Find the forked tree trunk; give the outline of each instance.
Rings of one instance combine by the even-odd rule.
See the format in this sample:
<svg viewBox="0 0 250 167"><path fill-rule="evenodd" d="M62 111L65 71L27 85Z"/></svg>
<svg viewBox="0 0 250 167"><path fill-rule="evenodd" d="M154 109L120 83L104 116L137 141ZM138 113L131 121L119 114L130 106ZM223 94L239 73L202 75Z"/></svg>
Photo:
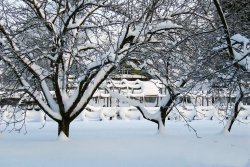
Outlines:
<svg viewBox="0 0 250 167"><path fill-rule="evenodd" d="M176 94L172 95L170 99L166 105L161 107L160 108L162 122L165 127L165 125L166 119L169 114L171 111L172 110L175 99L177 98L179 94Z"/></svg>
<svg viewBox="0 0 250 167"><path fill-rule="evenodd" d="M58 122L58 137L61 133L62 131L68 138L69 136L69 127L71 122L69 120L65 119L61 120L63 121Z"/></svg>
<svg viewBox="0 0 250 167"><path fill-rule="evenodd" d="M170 112L166 112L168 111L168 107L163 107L165 108L161 107L160 109L161 113L161 117L163 125L165 126L166 119Z"/></svg>

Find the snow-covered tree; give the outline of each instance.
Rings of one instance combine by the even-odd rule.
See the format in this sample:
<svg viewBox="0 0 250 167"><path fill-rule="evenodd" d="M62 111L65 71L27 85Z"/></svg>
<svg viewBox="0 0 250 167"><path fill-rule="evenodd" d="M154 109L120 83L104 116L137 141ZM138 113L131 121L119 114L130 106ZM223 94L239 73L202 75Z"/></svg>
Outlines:
<svg viewBox="0 0 250 167"><path fill-rule="evenodd" d="M1 60L11 71L19 83L19 89L24 89L29 95L49 117L58 123L58 136L62 132L69 137L69 131L70 123L81 113L88 103L98 87L121 62L125 61L129 54L137 48L146 45L150 45L158 42L156 37L165 32L183 28L176 24L169 14L165 7L171 5L166 1L153 0L143 1L132 0L126 1L92 0L28 0L16 1L10 4L8 0L1 0L0 34L1 40Z"/></svg>
<svg viewBox="0 0 250 167"><path fill-rule="evenodd" d="M249 78L250 74L250 65L249 67L250 60L249 56L250 52L250 40L245 37L239 34L235 34L230 38L231 46L233 52L233 56L229 59L229 53L228 48L229 48L226 42L218 47L214 47L215 54L221 58L216 58L215 67L213 70L216 71L213 77L213 85L218 86L222 88L229 93L228 95L230 99L227 103L233 103L232 109L227 109L226 117L228 120L223 132L230 132L232 128L233 124L237 119L238 114L243 110L242 102L245 97L249 96L250 90L250 82Z"/></svg>
<svg viewBox="0 0 250 167"><path fill-rule="evenodd" d="M250 52L250 43L249 39L245 36L241 35L241 33L245 34L247 33L246 28L249 24L248 16L245 16L245 13L249 12L247 8L243 4L247 5L244 0L240 2L234 1L227 2L222 0L222 4L217 0L213 0L214 7L215 11L214 16L214 25L218 27L218 31L210 34L214 39L210 44L214 47L211 50L210 55L211 61L213 65L205 69L210 73L206 76L212 77L212 85L217 86L221 86L229 92L231 98L231 93L237 93L233 108L227 117L229 118L226 126L225 127L225 131L230 132L233 124L242 108L241 102L244 97L249 94L249 82L250 60L249 56ZM242 18L243 22L239 22ZM240 8L242 4L244 7Z"/></svg>
<svg viewBox="0 0 250 167"><path fill-rule="evenodd" d="M138 100L125 97L115 92L109 91L112 96L117 98L134 106L141 112L144 118L158 124L159 133L164 132L163 130L168 115L178 103L179 95L181 94L186 95L199 81L203 81L200 71L204 68L202 60L207 60L205 52L203 49L204 42L201 42L202 40L206 41L206 34L216 30L210 24L211 22L209 14L201 3L197 1L176 1L175 6L170 6L167 8L168 14L181 28L172 30L167 32L162 32L155 36L153 40L162 41L151 45L146 45L141 48L136 48L133 53L130 54L130 59L135 68L145 71L151 77L160 81L160 83L154 83L156 84L160 84L163 90L166 90L166 95L161 100L159 110L156 112L151 112ZM139 54L141 58L137 58ZM186 118L182 115L184 119Z"/></svg>

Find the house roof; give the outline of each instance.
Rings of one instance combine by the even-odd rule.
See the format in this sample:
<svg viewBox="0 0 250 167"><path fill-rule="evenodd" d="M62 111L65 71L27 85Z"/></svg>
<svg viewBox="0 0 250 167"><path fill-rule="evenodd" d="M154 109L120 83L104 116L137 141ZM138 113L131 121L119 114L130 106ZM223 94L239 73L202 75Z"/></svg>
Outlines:
<svg viewBox="0 0 250 167"><path fill-rule="evenodd" d="M141 82L142 86L142 91L145 97L146 96L155 96L159 94L159 90L155 83L154 83L150 81L144 81L146 82Z"/></svg>

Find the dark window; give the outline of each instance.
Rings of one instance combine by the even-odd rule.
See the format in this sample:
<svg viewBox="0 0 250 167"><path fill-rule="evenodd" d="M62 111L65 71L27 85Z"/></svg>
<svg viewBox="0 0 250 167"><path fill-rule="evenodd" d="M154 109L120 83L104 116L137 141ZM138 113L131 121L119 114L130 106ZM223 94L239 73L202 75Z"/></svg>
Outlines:
<svg viewBox="0 0 250 167"><path fill-rule="evenodd" d="M145 97L144 100L145 98L145 102L150 103L154 103L155 102L157 98L155 97Z"/></svg>

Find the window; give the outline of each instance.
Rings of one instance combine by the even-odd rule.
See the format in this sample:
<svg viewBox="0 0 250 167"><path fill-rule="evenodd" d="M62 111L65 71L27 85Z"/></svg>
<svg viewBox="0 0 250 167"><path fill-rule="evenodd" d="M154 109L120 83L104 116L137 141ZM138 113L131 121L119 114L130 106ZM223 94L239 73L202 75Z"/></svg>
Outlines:
<svg viewBox="0 0 250 167"><path fill-rule="evenodd" d="M144 100L145 98L145 102L150 103L154 103L156 101L157 97L145 97Z"/></svg>

